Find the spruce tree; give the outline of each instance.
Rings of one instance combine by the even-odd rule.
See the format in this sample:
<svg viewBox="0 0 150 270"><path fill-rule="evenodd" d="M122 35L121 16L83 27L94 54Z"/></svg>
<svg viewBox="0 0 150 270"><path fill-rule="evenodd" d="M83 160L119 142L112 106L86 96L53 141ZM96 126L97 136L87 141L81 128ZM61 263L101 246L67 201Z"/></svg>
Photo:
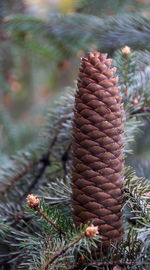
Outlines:
<svg viewBox="0 0 150 270"><path fill-rule="evenodd" d="M39 270L84 269L132 269L149 269L150 265L149 253L150 249L150 201L149 162L148 158L150 101L149 94L150 77L149 62L150 58L149 13L149 7L134 0L125 2L115 1L93 1L89 0L77 1L73 7L74 13L66 15L49 13L43 19L28 14L22 1L13 1L7 0L0 4L0 105L0 138L2 142L0 157L1 164L0 173L0 270L29 269ZM32 79L36 77L37 86L39 82L39 74L48 81L50 76L54 89L57 85L58 75L74 58L73 67L76 63L77 59L76 55L82 57L77 79L77 86L65 88L53 104L47 101L48 110L38 104L32 106L33 91ZM18 121L18 115L22 113L23 106L32 112L46 115L46 120L43 124L43 128L32 125L28 125ZM18 95L20 85L26 95ZM124 10L128 11L129 3L132 7L132 13L125 13ZM143 155L136 157L140 148ZM19 104L19 111L14 115L15 109ZM12 109L12 100L16 100ZM135 5L140 13L135 12Z"/></svg>

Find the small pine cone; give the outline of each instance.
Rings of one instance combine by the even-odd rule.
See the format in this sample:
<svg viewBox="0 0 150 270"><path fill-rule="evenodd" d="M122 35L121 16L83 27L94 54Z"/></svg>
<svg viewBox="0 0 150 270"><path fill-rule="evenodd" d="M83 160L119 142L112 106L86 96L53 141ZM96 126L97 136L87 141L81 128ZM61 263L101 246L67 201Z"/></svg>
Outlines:
<svg viewBox="0 0 150 270"><path fill-rule="evenodd" d="M82 61L79 74L78 86L78 90L75 97L75 105L73 125L73 131L72 152L73 158L72 181L72 193L73 215L74 222L77 226L81 223L85 224L89 221L93 221L93 224L99 228L99 233L102 238L103 244L109 244L112 242L121 240L123 236L122 221L122 214L121 210L122 206L123 162L123 125L122 121L123 115L123 106L120 102L122 97L119 93L120 87L117 87L118 77L114 77L117 68L110 68L112 60L107 58L107 54L102 54L98 52L92 52L88 54L88 58L82 58Z"/></svg>

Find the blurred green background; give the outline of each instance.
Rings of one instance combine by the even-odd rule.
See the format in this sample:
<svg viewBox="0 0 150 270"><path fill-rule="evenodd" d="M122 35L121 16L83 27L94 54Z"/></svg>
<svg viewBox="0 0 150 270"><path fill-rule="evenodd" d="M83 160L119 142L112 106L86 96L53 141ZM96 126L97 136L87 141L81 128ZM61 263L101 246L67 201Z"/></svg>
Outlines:
<svg viewBox="0 0 150 270"><path fill-rule="evenodd" d="M68 0L2 0L0 3L0 99L0 160L2 164L8 157L35 140L40 133L40 128L44 125L46 112L52 105L57 96L61 94L66 86L74 86L77 75L80 58L86 55L87 51L94 50L101 50L101 44L90 39L87 26L87 31L83 32L78 28L78 15L83 14L92 18L89 24L90 32L92 28L92 22L97 18L103 18L117 14L123 17L127 13L140 13L146 16L150 11L150 0L134 0L130 1L112 0L98 1L100 0L82 0L78 1ZM149 137L150 125L148 121L143 131L146 140L141 142L141 135L138 135L137 142L133 146L137 157L142 159L149 158L150 135ZM133 163L133 156L130 162Z"/></svg>

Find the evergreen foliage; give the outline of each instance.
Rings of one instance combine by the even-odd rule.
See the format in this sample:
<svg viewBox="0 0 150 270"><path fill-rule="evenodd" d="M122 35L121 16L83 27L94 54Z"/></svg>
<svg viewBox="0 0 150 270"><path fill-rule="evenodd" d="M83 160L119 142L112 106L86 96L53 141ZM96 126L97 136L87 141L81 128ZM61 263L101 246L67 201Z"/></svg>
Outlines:
<svg viewBox="0 0 150 270"><path fill-rule="evenodd" d="M115 50L124 46L127 45L135 49L150 49L149 44L149 23L150 19L149 16L142 16L140 13L135 15L131 14L124 14L124 16L118 15L108 17L103 19L96 16L91 16L84 14L77 13L69 15L61 15L50 18L50 23L47 17L47 21L23 15L18 15L6 17L4 20L4 27L10 34L10 38L21 46L26 46L29 50L33 48L33 51L45 54L50 57L54 58L61 57L75 53L79 49L88 50L94 43L100 51L106 51L111 53ZM49 52L51 47L55 46L55 51L54 55ZM27 38L28 42L25 42Z"/></svg>

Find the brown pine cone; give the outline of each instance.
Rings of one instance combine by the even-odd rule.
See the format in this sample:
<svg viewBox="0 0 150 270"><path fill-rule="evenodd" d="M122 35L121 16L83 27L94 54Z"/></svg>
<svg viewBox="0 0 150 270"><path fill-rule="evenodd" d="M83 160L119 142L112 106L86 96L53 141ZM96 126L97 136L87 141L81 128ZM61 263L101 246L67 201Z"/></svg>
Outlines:
<svg viewBox="0 0 150 270"><path fill-rule="evenodd" d="M82 61L79 74L78 89L75 99L75 105L73 125L73 135L72 148L73 152L72 189L73 219L77 226L81 223L85 224L89 221L94 221L93 224L98 226L100 235L104 244L121 240L123 236L122 221L122 214L121 210L122 206L123 162L123 125L122 121L123 115L123 107L120 102L122 97L119 93L120 87L116 86L119 77L114 77L117 68L110 68L112 60L107 58L107 54L102 54L98 52L92 52L88 54L88 58L82 58Z"/></svg>

